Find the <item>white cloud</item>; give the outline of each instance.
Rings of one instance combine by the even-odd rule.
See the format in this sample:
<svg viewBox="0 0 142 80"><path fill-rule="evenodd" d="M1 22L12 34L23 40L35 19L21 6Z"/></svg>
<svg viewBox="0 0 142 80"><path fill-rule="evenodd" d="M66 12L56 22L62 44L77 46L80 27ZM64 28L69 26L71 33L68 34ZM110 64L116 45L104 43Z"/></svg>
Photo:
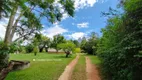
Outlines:
<svg viewBox="0 0 142 80"><path fill-rule="evenodd" d="M2 19L0 22L0 36L3 40L4 39L6 28L8 20L6 19Z"/></svg>
<svg viewBox="0 0 142 80"><path fill-rule="evenodd" d="M82 32L76 32L70 35L67 36L70 38L72 38L78 40L78 39L83 37L87 35L86 34Z"/></svg>
<svg viewBox="0 0 142 80"><path fill-rule="evenodd" d="M76 10L82 9L86 7L93 7L93 5L99 0L75 0L75 2L74 6Z"/></svg>
<svg viewBox="0 0 142 80"><path fill-rule="evenodd" d="M67 19L69 16L67 13L65 13L61 16L63 16L62 19L63 20Z"/></svg>
<svg viewBox="0 0 142 80"><path fill-rule="evenodd" d="M88 22L85 22L77 24L77 27L80 28L88 28L89 23Z"/></svg>
<svg viewBox="0 0 142 80"><path fill-rule="evenodd" d="M107 1L108 0L74 0L74 6L76 11L78 11L78 10L90 7L93 7L96 2L100 2L103 3ZM64 20L68 18L69 16L65 11L63 7L60 3L57 2L60 0L54 0L56 1L52 4L55 6L59 8L61 13L63 14L62 20Z"/></svg>
<svg viewBox="0 0 142 80"><path fill-rule="evenodd" d="M78 11L80 9L88 8L89 7L93 7L96 2L101 1L105 1L103 0L74 0L74 6L76 11ZM61 13L63 14L63 16L62 20L64 20L68 18L69 16L65 11L63 8L63 6L59 3L57 2L60 0L54 0L56 1L52 4L55 6L59 8Z"/></svg>
<svg viewBox="0 0 142 80"><path fill-rule="evenodd" d="M55 25L54 23L54 26L47 29L44 29L42 32L44 35L50 37L48 38L53 38L53 36L58 34L62 34L66 32L67 32L69 31L65 29L61 27L60 28L60 24L59 26L57 22Z"/></svg>

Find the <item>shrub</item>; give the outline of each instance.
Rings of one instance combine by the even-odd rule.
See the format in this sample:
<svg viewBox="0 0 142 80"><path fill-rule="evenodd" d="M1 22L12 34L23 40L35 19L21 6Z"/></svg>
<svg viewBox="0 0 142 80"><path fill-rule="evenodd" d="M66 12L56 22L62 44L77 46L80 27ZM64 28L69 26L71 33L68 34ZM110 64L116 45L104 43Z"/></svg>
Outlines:
<svg viewBox="0 0 142 80"><path fill-rule="evenodd" d="M25 45L26 53L31 53L33 51L34 47L34 46L30 44L26 46Z"/></svg>
<svg viewBox="0 0 142 80"><path fill-rule="evenodd" d="M36 46L35 48L34 46L33 52L35 56L36 56L39 51L38 46Z"/></svg>
<svg viewBox="0 0 142 80"><path fill-rule="evenodd" d="M3 41L0 41L0 70L8 65L9 53L9 47L6 45L5 44Z"/></svg>

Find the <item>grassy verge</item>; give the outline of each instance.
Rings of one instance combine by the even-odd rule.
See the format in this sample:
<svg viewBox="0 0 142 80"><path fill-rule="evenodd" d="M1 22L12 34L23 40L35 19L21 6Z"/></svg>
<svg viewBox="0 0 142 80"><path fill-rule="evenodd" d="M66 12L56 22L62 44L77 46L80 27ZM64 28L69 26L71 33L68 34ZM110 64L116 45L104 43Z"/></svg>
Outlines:
<svg viewBox="0 0 142 80"><path fill-rule="evenodd" d="M27 60L31 61L31 66L28 68L27 69L18 71L10 72L7 77L6 80L57 80L61 74L64 70L66 66L75 56L76 55L72 55L72 57L70 58L65 58L65 54L50 54L38 53L37 56L34 56L34 54L21 54L13 55L15 54L10 55L11 58L9 59L14 60L12 59L17 60ZM43 60L41 61L40 61L38 60ZM32 60L34 59L35 61ZM44 60L46 61L42 61Z"/></svg>
<svg viewBox="0 0 142 80"><path fill-rule="evenodd" d="M81 54L77 64L76 65L72 74L72 76L70 80L87 80L86 73L86 64L85 57L82 55Z"/></svg>
<svg viewBox="0 0 142 80"><path fill-rule="evenodd" d="M90 58L92 63L98 66L102 63L101 62L100 59L96 56L92 56L94 55L90 56L92 55L87 56Z"/></svg>

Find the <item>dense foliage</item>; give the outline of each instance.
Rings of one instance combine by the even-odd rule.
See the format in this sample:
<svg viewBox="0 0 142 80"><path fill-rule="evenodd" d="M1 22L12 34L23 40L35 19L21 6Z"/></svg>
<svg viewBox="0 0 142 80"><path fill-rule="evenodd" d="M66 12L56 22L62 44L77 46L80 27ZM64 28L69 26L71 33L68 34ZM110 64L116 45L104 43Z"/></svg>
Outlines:
<svg viewBox="0 0 142 80"><path fill-rule="evenodd" d="M96 54L97 47L96 49L98 39L95 32L92 32L90 37L87 41L86 38L83 38L81 42L81 49L84 50L82 51L87 53L90 54Z"/></svg>
<svg viewBox="0 0 142 80"><path fill-rule="evenodd" d="M26 44L25 50L26 48L26 53L30 53L34 50L34 46L32 44L28 44L27 46Z"/></svg>
<svg viewBox="0 0 142 80"><path fill-rule="evenodd" d="M18 53L22 52L23 47L21 46L23 45L21 45L23 41L19 41L17 42L13 42L10 46L10 53Z"/></svg>
<svg viewBox="0 0 142 80"><path fill-rule="evenodd" d="M7 56L9 53L9 47L6 46L2 40L0 40L0 64L3 66L0 66L0 70L1 72L1 68L2 68L7 66L8 65L4 63L7 63L4 61L9 61L5 59L8 59L9 56ZM8 57L5 57L6 56Z"/></svg>
<svg viewBox="0 0 142 80"><path fill-rule="evenodd" d="M104 76L105 80L142 80L142 75L141 77L142 71L142 54L140 53L142 50L142 4L142 0L122 0L121 3L123 10L124 8L124 13L120 15L111 15L113 16L109 17L108 22L106 28L102 29L103 36L101 38L98 45L98 49L97 52L101 58L103 62L102 63L102 69Z"/></svg>

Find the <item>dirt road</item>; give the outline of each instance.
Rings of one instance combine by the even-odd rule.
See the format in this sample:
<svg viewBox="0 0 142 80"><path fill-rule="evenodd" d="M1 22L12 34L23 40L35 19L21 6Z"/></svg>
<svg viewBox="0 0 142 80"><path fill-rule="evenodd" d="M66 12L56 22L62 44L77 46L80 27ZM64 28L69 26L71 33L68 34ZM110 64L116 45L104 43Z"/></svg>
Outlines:
<svg viewBox="0 0 142 80"><path fill-rule="evenodd" d="M100 76L99 75L98 69L97 69L96 65L92 64L90 58L89 59L86 55L85 59L86 57L86 70L87 80L101 80ZM58 80L70 80L70 79L72 75L72 73L76 64L77 64L79 57L79 55L73 60L72 61L69 65L67 65L64 71L61 76L60 76Z"/></svg>
<svg viewBox="0 0 142 80"><path fill-rule="evenodd" d="M99 76L99 73L96 66L90 62L92 61L87 57L86 58L86 68L87 76L87 80L101 80Z"/></svg>
<svg viewBox="0 0 142 80"><path fill-rule="evenodd" d="M74 68L78 61L79 57L79 55L67 66L66 67L64 71L61 76L60 76L58 80L69 80L72 74Z"/></svg>

